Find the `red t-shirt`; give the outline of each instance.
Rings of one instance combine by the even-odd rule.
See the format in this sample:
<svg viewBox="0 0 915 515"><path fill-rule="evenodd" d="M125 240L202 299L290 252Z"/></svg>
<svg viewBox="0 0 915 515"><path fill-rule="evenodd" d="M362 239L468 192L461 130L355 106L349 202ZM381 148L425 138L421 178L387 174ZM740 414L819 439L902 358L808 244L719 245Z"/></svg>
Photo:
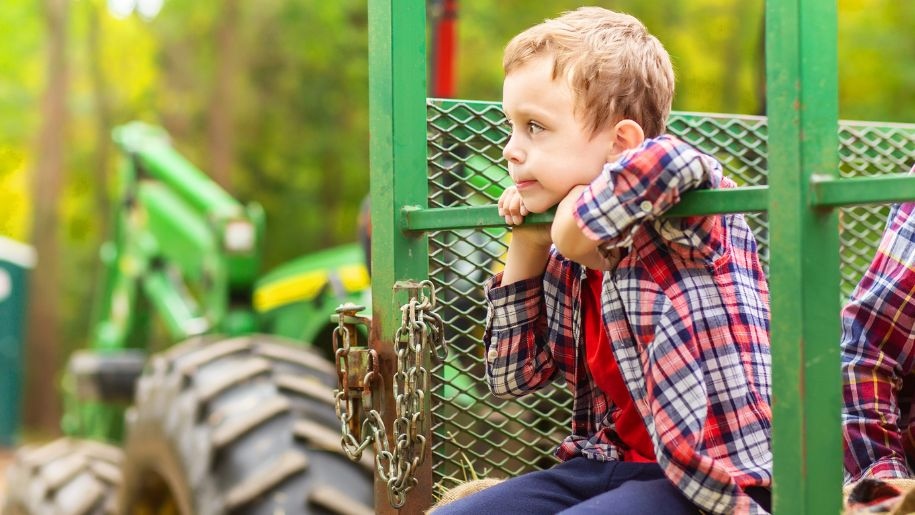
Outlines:
<svg viewBox="0 0 915 515"><path fill-rule="evenodd" d="M624 461L633 462L656 462L652 443L643 420L624 382L615 359L602 317L601 293L602 289L602 275L599 271L587 270L587 280L582 283L582 298L583 332L588 366L594 381L619 409L613 414L616 430L622 443Z"/></svg>

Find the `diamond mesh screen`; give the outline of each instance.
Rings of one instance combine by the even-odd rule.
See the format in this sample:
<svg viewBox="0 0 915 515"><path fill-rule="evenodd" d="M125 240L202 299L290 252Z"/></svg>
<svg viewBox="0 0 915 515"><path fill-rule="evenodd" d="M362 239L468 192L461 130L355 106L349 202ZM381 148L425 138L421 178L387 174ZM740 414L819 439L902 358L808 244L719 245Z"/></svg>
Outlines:
<svg viewBox="0 0 915 515"><path fill-rule="evenodd" d="M571 397L563 384L516 401L503 401L489 395L484 376L481 337L486 313L480 285L501 267L509 236L505 229L435 231L430 234L430 275L437 287L453 357L433 371L436 383L433 399L433 469L437 493L475 476L506 477L552 465L555 445L569 432ZM493 204L509 181L500 151L508 135L499 103L428 101L428 149L429 207L441 208ZM720 160L727 175L741 185L766 184L767 154L767 126L765 117L680 113L672 113L667 130ZM841 175L845 177L907 172L915 146L915 125L840 122ZM841 285L843 296L851 292L873 255L886 220L886 206L862 206L840 209L841 253ZM764 268L768 266L768 234L765 214L748 214L748 219L756 235Z"/></svg>

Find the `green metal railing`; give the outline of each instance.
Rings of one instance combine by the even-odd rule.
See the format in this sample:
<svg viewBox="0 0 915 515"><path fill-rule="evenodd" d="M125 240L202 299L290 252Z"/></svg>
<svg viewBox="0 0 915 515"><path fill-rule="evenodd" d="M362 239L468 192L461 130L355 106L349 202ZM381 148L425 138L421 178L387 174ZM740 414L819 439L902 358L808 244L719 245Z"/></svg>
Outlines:
<svg viewBox="0 0 915 515"><path fill-rule="evenodd" d="M774 506L777 513L838 513L841 505L842 454L840 422L839 314L841 299L851 291L873 256L886 218L886 208L875 204L915 199L915 178L904 175L915 150L915 125L837 121L836 2L823 0L770 0L767 5L767 117L674 112L669 121L669 131L717 158L741 189L689 193L670 215L747 212L771 286L775 479ZM430 454L419 472L420 485L409 495L404 514L427 507L435 493L475 474L505 477L552 464L551 451L569 428L569 393L561 385L513 403L488 396L483 375L481 329L486 314L480 284L500 267L508 236L493 204L508 181L500 151L507 136L499 103L425 99L425 12L422 0L370 0L370 72L372 133L373 261L373 346L382 352L383 369L392 367L390 345L403 300L392 296L395 280L429 278L437 285L451 350L459 356L434 368L435 391L425 399L433 413ZM377 510L388 512L383 484L376 488ZM527 223L549 222L550 214L530 216Z"/></svg>

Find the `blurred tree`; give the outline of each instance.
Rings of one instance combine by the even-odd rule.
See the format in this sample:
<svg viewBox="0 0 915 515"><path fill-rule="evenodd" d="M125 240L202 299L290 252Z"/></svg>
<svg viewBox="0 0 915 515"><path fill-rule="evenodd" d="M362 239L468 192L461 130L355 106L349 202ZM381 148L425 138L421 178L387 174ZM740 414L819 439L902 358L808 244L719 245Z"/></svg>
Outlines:
<svg viewBox="0 0 915 515"><path fill-rule="evenodd" d="M66 99L68 79L68 64L66 56L69 0L45 0L43 4L47 35L47 70L45 91L41 103L41 124L38 135L32 187L34 202L31 240L41 260L37 271L31 274L26 353L25 396L23 417L26 424L52 431L58 427L60 403L55 381L49 379L48 370L58 370L61 339L58 309L61 293L59 231L59 201L65 174L64 159L67 118Z"/></svg>
<svg viewBox="0 0 915 515"><path fill-rule="evenodd" d="M95 187L91 188L94 208L99 234L107 234L109 211L108 189L109 179L109 163L113 145L110 136L113 125L112 101L103 68L103 57L101 49L104 39L102 19L105 15L105 4L99 0L87 0L82 4L87 19L86 44L88 57L86 61L91 86L96 128L92 158L89 165Z"/></svg>
<svg viewBox="0 0 915 515"><path fill-rule="evenodd" d="M677 76L677 92L673 107L678 110L727 112L751 114L760 114L764 96L758 89L760 74L764 72L762 49L758 44L761 36L764 0L696 0L689 2L645 2L638 0L598 0L588 3L635 15L664 44L672 58ZM460 0L459 97L497 99L501 97L501 54L504 46L512 36L530 25L580 6L581 2L573 0L546 0L535 2L508 0L496 3L489 0Z"/></svg>
<svg viewBox="0 0 915 515"><path fill-rule="evenodd" d="M41 250L42 275L56 276L57 294L47 306L61 317L42 329L61 328L54 343L80 347L88 333L90 295L96 280L86 271L98 266L97 249L104 233L115 160L109 134L111 127L136 118L168 128L178 149L240 199L262 202L268 215L266 262L268 268L313 250L354 239L357 207L368 188L367 0L312 1L308 0L168 0L156 17L110 13L106 0L67 1L73 12L60 40L51 38L48 16L34 0L4 0L0 28L5 37L0 46L0 233L26 239L32 219L34 240L56 234L58 249ZM703 0L656 2L633 0L595 0L590 3L632 13L662 40L672 56L679 79L675 110L764 113L763 0ZM892 0L839 0L840 115L847 118L915 122L915 104L909 101L915 86L915 30L915 2ZM501 51L510 37L529 25L582 4L580 0L458 0L457 97L494 100L501 98ZM45 106L53 85L58 95L66 87L66 123L55 125L38 105L42 89ZM51 47L65 44L59 55L63 66L50 66ZM56 168L58 183L48 182L36 174ZM59 192L56 211L46 208L55 186ZM48 154L42 144L62 147L61 155ZM25 191L26 171L32 174L33 195ZM59 268L44 274L48 261L59 260ZM47 370L43 382L54 386Z"/></svg>
<svg viewBox="0 0 915 515"><path fill-rule="evenodd" d="M210 159L210 174L224 189L231 191L231 173L234 160L234 134L233 107L235 100L234 95L237 71L240 67L236 65L239 61L236 48L237 34L239 26L239 0L224 0L218 19L215 34L215 71L213 75L213 82L208 109L208 140Z"/></svg>
<svg viewBox="0 0 915 515"><path fill-rule="evenodd" d="M0 18L0 33L4 34L0 49L0 234L22 241L28 240L31 208L31 197L29 189L34 147L36 122L38 118L38 109L34 107L38 101L42 82L41 55L44 27L42 18L33 0L8 0L3 4L3 14Z"/></svg>
<svg viewBox="0 0 915 515"><path fill-rule="evenodd" d="M261 201L268 214L267 262L269 267L299 254L354 238L357 202L368 191L367 62L367 0L348 0L330 3L265 0L257 3L204 0L198 2L172 1L146 27L158 43L154 55L160 72L151 96L157 115L147 121L164 124L180 151L240 199Z"/></svg>
<svg viewBox="0 0 915 515"><path fill-rule="evenodd" d="M915 58L915 2L890 0L839 0L839 86L840 116L851 119L915 122L915 104L912 100L912 93L915 89L915 66L911 66Z"/></svg>

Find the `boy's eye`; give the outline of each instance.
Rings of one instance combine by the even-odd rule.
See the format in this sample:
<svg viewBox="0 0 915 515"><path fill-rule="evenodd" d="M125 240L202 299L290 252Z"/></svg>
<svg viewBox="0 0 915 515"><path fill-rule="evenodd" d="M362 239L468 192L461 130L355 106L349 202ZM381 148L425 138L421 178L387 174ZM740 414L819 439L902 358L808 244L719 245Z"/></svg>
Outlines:
<svg viewBox="0 0 915 515"><path fill-rule="evenodd" d="M543 131L544 127L536 122L530 121L527 125L528 131L531 135L535 135Z"/></svg>

